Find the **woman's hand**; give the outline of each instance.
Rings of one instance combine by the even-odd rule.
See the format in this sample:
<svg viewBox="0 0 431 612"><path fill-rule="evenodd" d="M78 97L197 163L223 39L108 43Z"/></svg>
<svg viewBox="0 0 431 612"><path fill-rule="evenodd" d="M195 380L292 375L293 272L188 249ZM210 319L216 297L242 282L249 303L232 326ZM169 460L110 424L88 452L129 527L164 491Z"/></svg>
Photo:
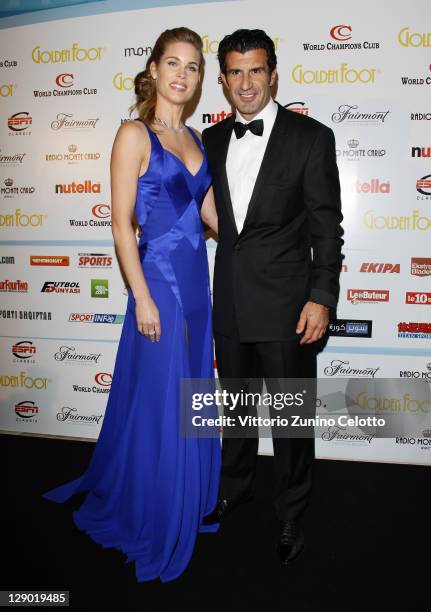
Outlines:
<svg viewBox="0 0 431 612"><path fill-rule="evenodd" d="M137 328L139 332L148 338L151 342L159 342L161 335L161 329L159 312L157 307L151 297L148 297L135 299L135 308Z"/></svg>

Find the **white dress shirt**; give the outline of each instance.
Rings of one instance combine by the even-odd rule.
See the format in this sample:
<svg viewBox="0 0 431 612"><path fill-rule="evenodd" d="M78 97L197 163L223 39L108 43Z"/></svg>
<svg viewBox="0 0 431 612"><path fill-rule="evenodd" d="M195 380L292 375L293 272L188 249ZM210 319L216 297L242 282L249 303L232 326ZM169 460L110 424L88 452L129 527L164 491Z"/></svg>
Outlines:
<svg viewBox="0 0 431 612"><path fill-rule="evenodd" d="M242 230L251 197L270 135L275 121L278 108L272 97L268 103L253 120L263 119L264 129L262 136L257 136L248 130L242 138L238 140L233 130L229 145L226 163L227 176L235 220L239 234ZM236 121L248 123L237 110Z"/></svg>

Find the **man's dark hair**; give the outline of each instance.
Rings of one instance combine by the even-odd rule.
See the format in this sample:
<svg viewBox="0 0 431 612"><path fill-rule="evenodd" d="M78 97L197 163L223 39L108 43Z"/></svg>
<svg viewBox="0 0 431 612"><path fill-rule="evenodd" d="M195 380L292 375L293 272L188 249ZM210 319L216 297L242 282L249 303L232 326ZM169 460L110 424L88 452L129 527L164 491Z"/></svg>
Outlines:
<svg viewBox="0 0 431 612"><path fill-rule="evenodd" d="M221 72L226 75L226 54L232 51L235 51L243 54L250 50L263 49L266 51L268 68L270 73L276 68L277 62L277 58L275 52L275 46L273 41L263 30L257 29L239 29L233 33L225 36L219 44L218 53L218 58Z"/></svg>

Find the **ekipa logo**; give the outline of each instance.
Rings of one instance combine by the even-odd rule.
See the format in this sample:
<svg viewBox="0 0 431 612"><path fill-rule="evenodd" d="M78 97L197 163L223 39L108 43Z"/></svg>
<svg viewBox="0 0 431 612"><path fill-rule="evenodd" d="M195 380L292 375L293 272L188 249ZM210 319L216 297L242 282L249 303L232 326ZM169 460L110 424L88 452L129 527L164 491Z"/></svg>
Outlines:
<svg viewBox="0 0 431 612"><path fill-rule="evenodd" d="M306 106L306 103L301 101L299 102L292 102L285 105L284 104L285 108L291 111L298 113L298 114L309 115L309 108L310 107Z"/></svg>
<svg viewBox="0 0 431 612"><path fill-rule="evenodd" d="M15 404L15 414L22 418L30 418L39 413L39 408L34 401L23 401Z"/></svg>
<svg viewBox="0 0 431 612"><path fill-rule="evenodd" d="M104 219L109 218L110 218L111 214L111 208L109 204L100 203L95 205L92 208L92 213L95 217Z"/></svg>
<svg viewBox="0 0 431 612"><path fill-rule="evenodd" d="M101 386L108 387L111 385L112 381L112 373L100 372L95 375L95 382Z"/></svg>
<svg viewBox="0 0 431 612"><path fill-rule="evenodd" d="M362 273L400 273L400 264L398 263L392 264L394 263L374 263L364 262L361 266L359 271Z"/></svg>
<svg viewBox="0 0 431 612"><path fill-rule="evenodd" d="M32 118L29 112L21 111L23 112L18 112L10 116L7 121L8 128L14 132L22 132L28 129L31 124L32 126Z"/></svg>
<svg viewBox="0 0 431 612"><path fill-rule="evenodd" d="M336 25L330 29L330 36L335 40L339 41L343 41L350 40L352 37L351 32L352 34L352 27L349 25Z"/></svg>
<svg viewBox="0 0 431 612"><path fill-rule="evenodd" d="M55 78L55 82L58 87L67 88L72 87L74 83L74 74L72 73L61 73Z"/></svg>

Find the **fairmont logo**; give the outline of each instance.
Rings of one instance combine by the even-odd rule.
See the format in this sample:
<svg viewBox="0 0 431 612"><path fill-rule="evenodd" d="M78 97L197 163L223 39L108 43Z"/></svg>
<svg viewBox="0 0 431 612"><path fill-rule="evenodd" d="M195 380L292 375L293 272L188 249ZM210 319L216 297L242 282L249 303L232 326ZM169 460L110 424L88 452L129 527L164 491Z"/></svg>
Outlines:
<svg viewBox="0 0 431 612"><path fill-rule="evenodd" d="M61 345L56 353L54 353L54 357L55 361L67 363L77 363L81 364L84 363L97 364L102 354L100 353L80 353L76 352L75 346Z"/></svg>
<svg viewBox="0 0 431 612"><path fill-rule="evenodd" d="M324 375L332 377L336 376L345 377L361 377L374 378L376 374L380 369L379 367L364 367L358 368L350 367L350 362L337 359L333 359L330 364L324 368Z"/></svg>
<svg viewBox="0 0 431 612"><path fill-rule="evenodd" d="M347 289L347 298L352 304L363 303L389 302L389 290L374 290L352 289Z"/></svg>
<svg viewBox="0 0 431 612"><path fill-rule="evenodd" d="M82 193L100 193L101 189L100 182L94 183L90 180L85 180L85 183L77 183L73 182L68 184L55 184L55 193L59 194Z"/></svg>
<svg viewBox="0 0 431 612"><path fill-rule="evenodd" d="M355 193L384 194L390 193L390 181L382 182L377 178L373 178L368 182L364 182L357 180L347 185L343 185L343 189L346 191Z"/></svg>
<svg viewBox="0 0 431 612"><path fill-rule="evenodd" d="M61 408L60 412L57 413L56 417L58 421L78 425L95 425L99 424L103 416L102 414L98 415L95 414L91 415L83 415L78 413L76 408L67 406Z"/></svg>
<svg viewBox="0 0 431 612"><path fill-rule="evenodd" d="M26 153L21 153L5 154L1 153L1 148L0 151L0 163L3 167L6 166L16 166L23 163L24 158L26 155Z"/></svg>
<svg viewBox="0 0 431 612"><path fill-rule="evenodd" d="M386 119L390 112L389 110L379 110L368 112L357 112L359 107L358 105L352 105L344 104L339 106L337 111L332 114L331 118L332 122L339 124L343 123L348 124L354 123L355 124L378 125L385 122Z"/></svg>
<svg viewBox="0 0 431 612"><path fill-rule="evenodd" d="M70 131L72 130L79 131L95 129L98 122L100 118L92 118L77 120L73 119L73 115L64 113L58 113L55 120L51 122L51 129L57 132L63 130Z"/></svg>
<svg viewBox="0 0 431 612"><path fill-rule="evenodd" d="M360 267L359 272L364 273L400 273L400 264L398 263L394 264L390 263L372 263L364 262Z"/></svg>

